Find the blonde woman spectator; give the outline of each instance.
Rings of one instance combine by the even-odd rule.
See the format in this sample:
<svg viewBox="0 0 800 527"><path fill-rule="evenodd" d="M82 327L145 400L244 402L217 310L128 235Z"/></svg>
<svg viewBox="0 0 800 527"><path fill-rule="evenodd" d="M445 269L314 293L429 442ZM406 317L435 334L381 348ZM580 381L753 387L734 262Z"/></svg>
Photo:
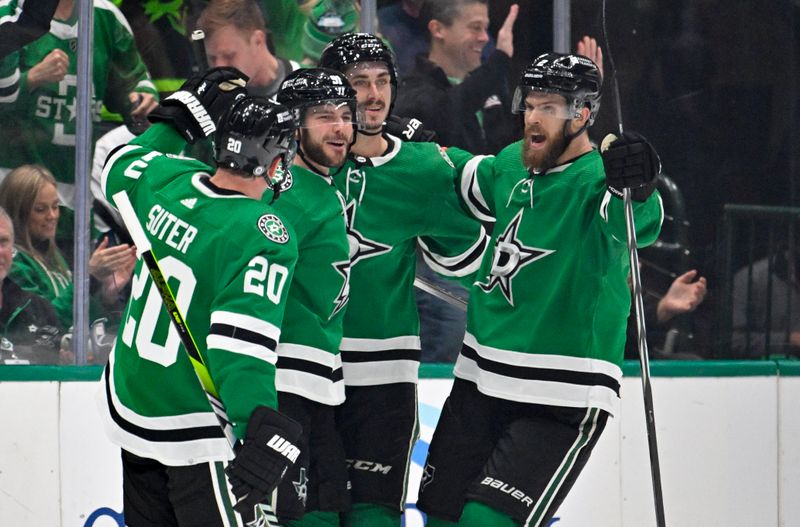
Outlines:
<svg viewBox="0 0 800 527"><path fill-rule="evenodd" d="M39 295L52 302L64 326L69 327L72 323L73 287L71 270L55 243L55 239L60 213L60 206L55 177L45 168L38 165L23 165L11 171L0 185L0 204L11 217L16 235L14 261L9 276L25 290ZM93 252L89 262L89 274L100 283L98 294L93 295L93 319L102 316L102 308L115 302L119 293L130 279L135 262L135 249L127 244L108 247L108 240L104 238Z"/></svg>

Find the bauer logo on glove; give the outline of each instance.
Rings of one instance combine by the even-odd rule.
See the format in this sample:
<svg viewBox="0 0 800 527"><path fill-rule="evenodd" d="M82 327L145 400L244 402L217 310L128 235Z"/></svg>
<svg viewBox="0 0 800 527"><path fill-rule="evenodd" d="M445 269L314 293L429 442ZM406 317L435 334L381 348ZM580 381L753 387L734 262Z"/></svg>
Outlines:
<svg viewBox="0 0 800 527"><path fill-rule="evenodd" d="M604 138L601 147L601 151L606 177L606 183L610 192L619 198L623 198L623 188L631 188L631 198L635 201L645 201L655 190L661 169L661 165L659 157L653 146L640 134L633 132L626 132L620 137L610 134Z"/></svg>

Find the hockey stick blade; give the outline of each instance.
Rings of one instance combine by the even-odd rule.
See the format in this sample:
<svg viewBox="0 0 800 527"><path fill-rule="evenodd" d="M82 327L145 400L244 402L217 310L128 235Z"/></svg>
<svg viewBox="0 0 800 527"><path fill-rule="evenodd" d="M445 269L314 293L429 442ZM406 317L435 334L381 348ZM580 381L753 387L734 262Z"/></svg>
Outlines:
<svg viewBox="0 0 800 527"><path fill-rule="evenodd" d="M466 311L467 307L467 302L450 292L440 287L417 275L414 280L414 286L421 290L434 296L463 311Z"/></svg>

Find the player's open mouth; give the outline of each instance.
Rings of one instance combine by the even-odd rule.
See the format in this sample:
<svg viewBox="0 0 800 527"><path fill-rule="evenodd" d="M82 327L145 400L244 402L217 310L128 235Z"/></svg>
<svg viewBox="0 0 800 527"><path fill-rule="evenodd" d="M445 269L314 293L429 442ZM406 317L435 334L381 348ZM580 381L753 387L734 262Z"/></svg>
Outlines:
<svg viewBox="0 0 800 527"><path fill-rule="evenodd" d="M546 142L546 137L541 134L531 134L529 137L529 141L531 145L535 148L542 148Z"/></svg>

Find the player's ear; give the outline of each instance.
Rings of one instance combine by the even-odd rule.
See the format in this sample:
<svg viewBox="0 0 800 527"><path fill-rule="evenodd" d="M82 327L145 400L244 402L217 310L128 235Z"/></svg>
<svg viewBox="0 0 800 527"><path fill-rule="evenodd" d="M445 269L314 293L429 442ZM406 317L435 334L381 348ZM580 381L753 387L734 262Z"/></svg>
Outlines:
<svg viewBox="0 0 800 527"><path fill-rule="evenodd" d="M572 130L575 131L580 130L587 122L590 116L591 112L588 107L583 107L577 115L577 116L572 119L571 126Z"/></svg>

